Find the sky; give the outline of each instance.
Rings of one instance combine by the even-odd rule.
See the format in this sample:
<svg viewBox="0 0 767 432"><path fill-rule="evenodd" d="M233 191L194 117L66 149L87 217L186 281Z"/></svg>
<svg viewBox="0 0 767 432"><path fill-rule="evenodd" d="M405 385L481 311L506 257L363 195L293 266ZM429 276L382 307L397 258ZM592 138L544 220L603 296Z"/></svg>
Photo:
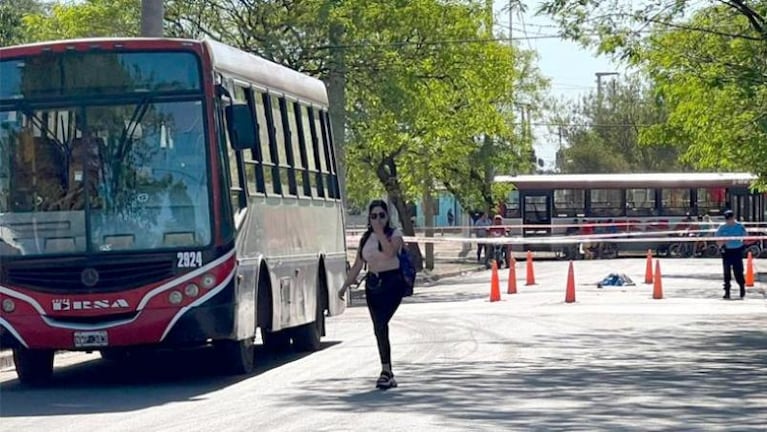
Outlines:
<svg viewBox="0 0 767 432"><path fill-rule="evenodd" d="M538 55L537 64L541 73L550 81L549 95L557 100L566 99L574 100L596 89L596 72L622 72L623 68L604 57L600 57L572 42L556 38L546 39L516 40L515 45L519 48L536 51ZM546 16L536 15L535 11L540 7L541 0L521 0L528 10L524 13L515 11L512 22L512 34L514 38L542 35L555 35L558 31L556 24ZM559 144L558 138L550 134L547 127L539 126L534 128L536 153L545 160L545 168L553 168L555 157ZM494 7L496 14L496 31L508 32L509 24L509 13L502 10L509 4L507 0L494 0ZM605 76L603 83L610 78Z"/></svg>

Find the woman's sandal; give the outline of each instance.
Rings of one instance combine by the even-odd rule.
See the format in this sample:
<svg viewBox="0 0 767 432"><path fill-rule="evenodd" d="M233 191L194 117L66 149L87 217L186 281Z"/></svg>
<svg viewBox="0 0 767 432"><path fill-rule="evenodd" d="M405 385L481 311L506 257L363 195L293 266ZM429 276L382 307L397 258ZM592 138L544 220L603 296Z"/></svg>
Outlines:
<svg viewBox="0 0 767 432"><path fill-rule="evenodd" d="M397 387L397 383L392 373L391 372L383 371L378 379L376 383L376 387L383 390L395 387Z"/></svg>

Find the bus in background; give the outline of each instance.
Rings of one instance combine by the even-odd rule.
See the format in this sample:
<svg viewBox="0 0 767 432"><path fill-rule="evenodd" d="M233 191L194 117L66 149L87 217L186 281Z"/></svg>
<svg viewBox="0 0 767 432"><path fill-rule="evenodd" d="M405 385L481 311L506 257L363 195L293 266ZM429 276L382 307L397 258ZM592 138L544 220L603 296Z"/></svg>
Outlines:
<svg viewBox="0 0 767 432"><path fill-rule="evenodd" d="M643 231L666 231L685 230L699 216L709 215L717 226L723 222L720 216L725 209L732 209L739 220L752 224L750 229L758 233L764 230L764 223L767 218L767 194L750 191L750 186L757 177L746 173L644 173L640 174L577 174L497 176L495 182L511 183L515 189L505 204L504 224L525 226L512 228L512 235L534 238L555 235L577 234L582 227L597 234L621 233ZM622 243L604 243L607 248L605 257L615 256L620 251L644 251L658 248L659 243L626 242ZM519 246L518 250L562 251L566 245L531 243ZM753 250L757 252L763 249L757 244Z"/></svg>
<svg viewBox="0 0 767 432"><path fill-rule="evenodd" d="M266 347L278 349L317 350L325 330L325 316L342 314L346 305L333 294L345 277L347 264L343 212L329 122L327 90L321 81L212 40L108 38L51 42L0 48L0 345L13 349L17 374L22 383L43 383L51 377L55 350L98 350L106 358L122 358L139 348L172 348L214 345L224 367L234 374L253 370L253 346L258 328Z"/></svg>

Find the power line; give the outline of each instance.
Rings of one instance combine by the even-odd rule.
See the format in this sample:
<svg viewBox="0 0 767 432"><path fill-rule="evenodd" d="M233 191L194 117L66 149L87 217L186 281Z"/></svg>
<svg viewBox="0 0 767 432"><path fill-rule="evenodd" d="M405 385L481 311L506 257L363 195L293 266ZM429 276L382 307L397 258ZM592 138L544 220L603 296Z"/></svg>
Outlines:
<svg viewBox="0 0 767 432"><path fill-rule="evenodd" d="M541 35L533 35L510 37L482 38L460 39L452 39L428 41L414 41L392 42L381 43L371 42L365 42L344 44L332 45L324 45L314 48L320 50L325 49L342 48L340 49L350 48L373 47L394 47L417 46L447 45L468 44L477 44L516 41L556 39L562 39L561 34L543 34Z"/></svg>
<svg viewBox="0 0 767 432"><path fill-rule="evenodd" d="M659 122L657 123L637 124L629 123L574 123L566 122L562 123L556 122L533 122L531 126L548 127L601 127L640 128L644 128L656 126L665 125L666 123Z"/></svg>

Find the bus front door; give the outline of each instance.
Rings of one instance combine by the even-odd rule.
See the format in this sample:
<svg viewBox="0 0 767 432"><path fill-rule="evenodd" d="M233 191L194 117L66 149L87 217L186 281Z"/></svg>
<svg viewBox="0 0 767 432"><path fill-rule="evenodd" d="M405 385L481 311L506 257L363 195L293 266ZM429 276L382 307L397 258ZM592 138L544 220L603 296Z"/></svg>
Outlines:
<svg viewBox="0 0 767 432"><path fill-rule="evenodd" d="M552 225L552 193L542 192L540 193L528 193L523 196L522 203L522 209L523 237L547 237L551 236ZM531 250L546 251L551 250L551 245L547 244L534 243L526 244L523 245L525 250Z"/></svg>

